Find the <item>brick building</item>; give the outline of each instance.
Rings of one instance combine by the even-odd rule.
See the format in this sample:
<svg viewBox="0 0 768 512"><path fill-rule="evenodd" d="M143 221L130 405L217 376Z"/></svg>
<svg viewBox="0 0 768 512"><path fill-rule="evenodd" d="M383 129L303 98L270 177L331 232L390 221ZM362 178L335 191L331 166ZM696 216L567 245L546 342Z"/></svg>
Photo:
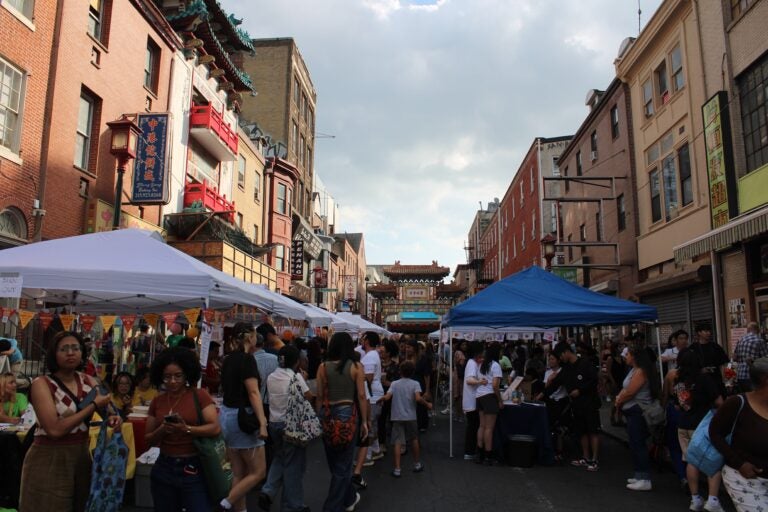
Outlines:
<svg viewBox="0 0 768 512"><path fill-rule="evenodd" d="M637 217L635 213L634 160L631 129L632 123L628 86L615 78L605 91L591 90L586 99L591 110L559 158L559 169L572 178L573 171L579 179L545 180L545 188L550 195L556 187L562 200L556 202L560 220L558 235L561 257L553 266L553 271L591 289L627 299L634 296L634 287L637 281L636 250ZM573 264L596 265L584 268L568 267Z"/></svg>
<svg viewBox="0 0 768 512"><path fill-rule="evenodd" d="M42 198L41 191L44 186L46 162L44 147L48 133L44 127L50 122L45 110L51 77L50 61L57 11L57 2L23 1L0 3L0 61L0 191L0 248L15 246L37 238L42 212L36 202Z"/></svg>
<svg viewBox="0 0 768 512"><path fill-rule="evenodd" d="M482 206L476 213L469 231L465 248L467 255L467 264L469 268L467 284L467 294L470 296L475 294L494 280L495 274L485 264L490 252L499 252L489 244L491 238L490 229L493 221L493 229L497 231L497 225L493 220L497 214L499 207L499 199L493 199L484 210Z"/></svg>

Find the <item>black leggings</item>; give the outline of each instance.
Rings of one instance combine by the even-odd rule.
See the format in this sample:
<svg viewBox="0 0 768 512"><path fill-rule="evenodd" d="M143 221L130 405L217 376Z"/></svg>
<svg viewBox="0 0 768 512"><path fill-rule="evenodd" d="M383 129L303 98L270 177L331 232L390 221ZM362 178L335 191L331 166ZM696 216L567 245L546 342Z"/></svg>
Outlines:
<svg viewBox="0 0 768 512"><path fill-rule="evenodd" d="M465 412L466 420L466 429L465 434L464 455L475 455L477 452L477 434L479 427L479 412L475 409L474 411Z"/></svg>

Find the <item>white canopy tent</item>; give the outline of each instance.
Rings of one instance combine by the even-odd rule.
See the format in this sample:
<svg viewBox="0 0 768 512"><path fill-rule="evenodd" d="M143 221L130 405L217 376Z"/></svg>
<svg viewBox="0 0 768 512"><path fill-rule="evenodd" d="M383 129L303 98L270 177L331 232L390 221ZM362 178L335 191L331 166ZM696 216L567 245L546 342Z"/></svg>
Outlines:
<svg viewBox="0 0 768 512"><path fill-rule="evenodd" d="M521 340L530 339L525 336L538 334L544 337L549 334L554 338L558 329L548 329L533 327L509 327L494 329L494 328L479 326L461 326L452 329L452 334L454 338L458 338L485 341L496 341ZM427 336L431 339L436 340L441 340L441 336L446 342L448 338L448 329L433 331Z"/></svg>
<svg viewBox="0 0 768 512"><path fill-rule="evenodd" d="M213 268L171 247L156 232L134 229L109 231L41 242L0 251L0 273L18 274L22 280L22 297L32 300L44 300L49 303L69 306L77 312L131 314L129 313L166 312L196 307L229 308L236 304L249 305L286 317L302 320L306 318L305 310L297 304L286 304L279 295L259 286L247 284Z"/></svg>
<svg viewBox="0 0 768 512"><path fill-rule="evenodd" d="M337 316L356 325L359 331L372 331L384 336L391 336L392 333L386 329L364 319L360 315L356 315L348 312L338 312Z"/></svg>
<svg viewBox="0 0 768 512"><path fill-rule="evenodd" d="M312 327L329 327L335 331L340 332L347 332L356 331L359 329L356 324L333 313L309 303L302 304L307 310L307 319Z"/></svg>

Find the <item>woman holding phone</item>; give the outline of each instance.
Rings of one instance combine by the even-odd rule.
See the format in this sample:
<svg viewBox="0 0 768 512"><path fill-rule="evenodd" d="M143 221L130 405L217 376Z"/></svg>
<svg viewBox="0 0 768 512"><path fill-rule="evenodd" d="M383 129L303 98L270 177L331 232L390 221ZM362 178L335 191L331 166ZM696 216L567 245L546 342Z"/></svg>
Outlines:
<svg viewBox="0 0 768 512"><path fill-rule="evenodd" d="M148 443L159 446L160 454L151 471L151 489L155 510L198 512L209 512L211 508L205 480L196 448L193 441L197 437L215 437L221 432L216 409L212 398L206 390L194 388L200 378L201 370L195 353L183 348L172 348L164 351L153 362L150 375L152 382L156 387L165 386L165 392L158 395L150 404L146 427L146 439ZM198 405L202 418L199 422Z"/></svg>

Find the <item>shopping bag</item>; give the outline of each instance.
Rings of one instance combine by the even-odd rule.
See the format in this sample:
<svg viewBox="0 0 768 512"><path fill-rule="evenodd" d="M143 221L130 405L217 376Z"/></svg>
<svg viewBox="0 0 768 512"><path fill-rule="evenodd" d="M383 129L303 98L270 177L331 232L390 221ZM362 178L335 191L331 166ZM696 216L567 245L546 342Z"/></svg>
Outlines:
<svg viewBox="0 0 768 512"><path fill-rule="evenodd" d="M103 421L101 426L93 456L90 493L85 512L118 512L122 505L124 493L126 468L129 451L121 433L116 430L108 440L107 434L107 422Z"/></svg>
<svg viewBox="0 0 768 512"><path fill-rule="evenodd" d="M213 503L217 503L228 495L232 484L232 471L226 456L226 446L222 435L214 437L194 437L193 442L198 452L205 479L209 497ZM204 421L198 395L198 390L193 390L193 396L198 417L198 424L202 425Z"/></svg>
<svg viewBox="0 0 768 512"><path fill-rule="evenodd" d="M686 461L708 476L711 477L721 470L724 464L724 457L714 446L711 441L709 433L709 428L711 421L715 414L715 410L710 410L697 427L690 441L686 455ZM730 433L725 439L730 445L735 426L744 404L745 399L743 395L739 395L741 403L736 417Z"/></svg>
<svg viewBox="0 0 768 512"><path fill-rule="evenodd" d="M319 437L323 433L320 421L311 404L306 400L298 386L298 381L295 373L289 385L289 393L286 410L285 419L285 429L283 433L283 437L285 441L298 446L305 446L311 441Z"/></svg>

